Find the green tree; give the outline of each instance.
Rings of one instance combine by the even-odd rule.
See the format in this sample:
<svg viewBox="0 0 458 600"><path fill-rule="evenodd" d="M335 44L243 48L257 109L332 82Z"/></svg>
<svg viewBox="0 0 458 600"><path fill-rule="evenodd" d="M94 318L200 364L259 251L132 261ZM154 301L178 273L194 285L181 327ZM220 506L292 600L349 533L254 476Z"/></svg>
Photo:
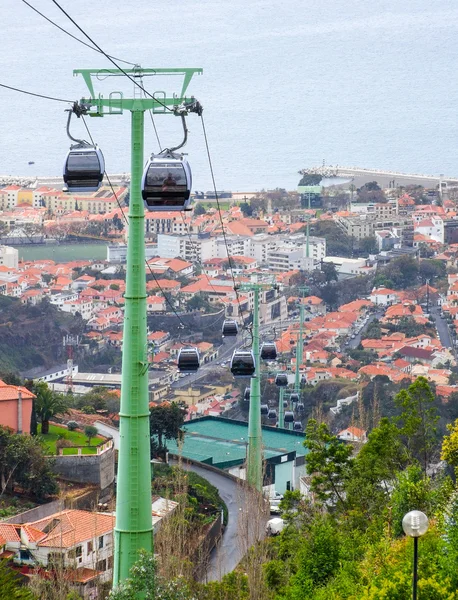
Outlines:
<svg viewBox="0 0 458 600"><path fill-rule="evenodd" d="M136 600L141 597L147 600L198 600L192 594L186 581L182 578L172 579L164 578L157 574L157 566L154 556L144 550L140 550L138 559L130 569L130 577L110 592L108 600Z"/></svg>
<svg viewBox="0 0 458 600"><path fill-rule="evenodd" d="M366 254L377 254L379 251L377 241L375 236L370 236L360 239L359 246L361 251Z"/></svg>
<svg viewBox="0 0 458 600"><path fill-rule="evenodd" d="M430 260L424 259L420 261L419 269L419 273L420 277L424 280L430 280L432 281L436 278L446 277L446 266L444 262L440 260Z"/></svg>
<svg viewBox="0 0 458 600"><path fill-rule="evenodd" d="M198 216L206 214L206 211L204 207L201 203L197 203L197 204L194 210L194 216Z"/></svg>
<svg viewBox="0 0 458 600"><path fill-rule="evenodd" d="M28 588L20 583L20 580L18 574L8 566L6 560L2 560L0 563L0 600L34 600L34 596Z"/></svg>
<svg viewBox="0 0 458 600"><path fill-rule="evenodd" d="M323 262L321 269L325 276L326 283L331 283L332 281L336 281L338 280L338 276L335 264L331 262L330 263L326 262Z"/></svg>
<svg viewBox="0 0 458 600"><path fill-rule="evenodd" d="M182 428L187 411L187 407L182 403L173 402L169 405L165 405L153 406L150 410L150 435L152 439L152 452L163 452L166 448L165 440L178 440L182 433Z"/></svg>
<svg viewBox="0 0 458 600"><path fill-rule="evenodd" d="M9 429L0 426L0 496L6 491L13 493L15 484L20 485L25 492L31 494L38 499L43 499L47 496L55 494L58 490L54 475L51 470L51 463L45 455L42 445L37 438L13 433Z"/></svg>
<svg viewBox="0 0 458 600"><path fill-rule="evenodd" d="M387 285L389 281L395 289L404 289L416 285L418 281L419 267L417 262L412 256L403 255L390 261L388 265L380 270L374 281L374 285Z"/></svg>
<svg viewBox="0 0 458 600"><path fill-rule="evenodd" d="M68 410L67 400L63 395L58 394L51 390L45 382L39 382L34 385L33 392L36 394L35 405L36 412L42 425L41 432L43 434L49 433L49 420L54 416L58 414L65 414Z"/></svg>
<svg viewBox="0 0 458 600"><path fill-rule="evenodd" d="M363 445L353 462L352 476L348 481L346 489L348 503L352 510L352 519L353 527L358 527L364 530L369 527L383 529L383 514L390 497L390 493L398 475L408 464L409 456L401 441L399 431L395 424L386 418L382 418L378 426L369 434L367 443Z"/></svg>
<svg viewBox="0 0 458 600"><path fill-rule="evenodd" d="M399 473L391 497L391 508L392 528L394 535L399 536L403 534L402 524L402 520L405 514L412 510L419 510L424 512L428 515L432 515L432 507L433 503L431 482L429 478L425 477L420 466L416 465L410 465L406 470Z"/></svg>
<svg viewBox="0 0 458 600"><path fill-rule="evenodd" d="M304 444L308 451L305 457L307 471L311 477L311 489L324 504L331 505L336 505L341 508L346 507L345 494L345 486L351 474L351 461L352 447L343 443L330 433L328 426L324 423L319 423L314 419L310 419L307 424L305 432L306 437Z"/></svg>
<svg viewBox="0 0 458 600"><path fill-rule="evenodd" d="M98 432L97 428L96 427L91 425L88 425L84 427L84 433L87 438L88 442L88 445L92 444L91 443L91 439L97 436Z"/></svg>
<svg viewBox="0 0 458 600"><path fill-rule="evenodd" d="M402 412L396 420L400 433L404 437L406 445L412 456L420 461L425 474L428 465L431 461L432 454L436 446L436 425L439 418L434 403L435 399L427 379L419 376L407 389L402 390L395 396L394 401L396 405Z"/></svg>
<svg viewBox="0 0 458 600"><path fill-rule="evenodd" d="M244 217L251 217L253 213L253 209L252 209L251 205L246 202L242 202L239 206L240 209Z"/></svg>
<svg viewBox="0 0 458 600"><path fill-rule="evenodd" d="M296 574L291 578L291 586L287 591L286 598L293 600L304 598L312 598L316 588L322 586L335 574L339 567L340 549L340 542L337 530L329 515L316 516L307 536L298 551L298 566Z"/></svg>

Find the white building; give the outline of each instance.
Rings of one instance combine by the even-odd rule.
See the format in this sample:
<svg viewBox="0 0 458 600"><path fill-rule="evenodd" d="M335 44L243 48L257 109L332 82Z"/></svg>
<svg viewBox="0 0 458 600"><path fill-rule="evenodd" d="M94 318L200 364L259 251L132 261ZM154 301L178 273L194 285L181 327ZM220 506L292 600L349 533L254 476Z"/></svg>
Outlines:
<svg viewBox="0 0 458 600"><path fill-rule="evenodd" d="M194 235L185 236L164 234L158 234L157 255L163 258L175 258L180 257L185 260L191 262L201 262L213 258L217 258L216 239L208 236Z"/></svg>
<svg viewBox="0 0 458 600"><path fill-rule="evenodd" d="M323 259L323 263L333 263L339 276L350 277L367 274L375 270L375 266L368 266L368 259L362 258L354 259L352 258L328 256Z"/></svg>
<svg viewBox="0 0 458 600"><path fill-rule="evenodd" d="M127 245L121 244L116 244L112 245L107 245L107 262L112 263L125 263L127 259ZM145 255L146 261L158 255L157 245L153 244L145 244Z"/></svg>
<svg viewBox="0 0 458 600"><path fill-rule="evenodd" d="M304 247L300 248L295 246L285 245L269 251L267 255L267 264L269 269L274 272L285 272L293 270L304 270L309 271L314 269L315 260L311 257L306 257L306 248Z"/></svg>
<svg viewBox="0 0 458 600"><path fill-rule="evenodd" d="M444 221L440 217L434 216L433 217L426 219L421 220L420 222L415 225L415 233L423 235L442 244L444 243Z"/></svg>
<svg viewBox="0 0 458 600"><path fill-rule="evenodd" d="M0 245L0 266L4 266L16 269L18 268L18 249L9 246Z"/></svg>

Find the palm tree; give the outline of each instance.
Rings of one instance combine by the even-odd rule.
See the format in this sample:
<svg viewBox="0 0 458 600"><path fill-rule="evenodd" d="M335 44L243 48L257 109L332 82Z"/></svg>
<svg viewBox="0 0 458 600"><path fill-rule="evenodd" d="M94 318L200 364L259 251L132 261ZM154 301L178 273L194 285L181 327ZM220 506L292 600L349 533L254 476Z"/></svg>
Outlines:
<svg viewBox="0 0 458 600"><path fill-rule="evenodd" d="M49 433L49 419L57 414L67 413L68 409L67 403L64 396L51 390L45 382L37 382L34 387L34 393L36 394L35 405L35 409L38 417L42 424L41 433L45 434Z"/></svg>

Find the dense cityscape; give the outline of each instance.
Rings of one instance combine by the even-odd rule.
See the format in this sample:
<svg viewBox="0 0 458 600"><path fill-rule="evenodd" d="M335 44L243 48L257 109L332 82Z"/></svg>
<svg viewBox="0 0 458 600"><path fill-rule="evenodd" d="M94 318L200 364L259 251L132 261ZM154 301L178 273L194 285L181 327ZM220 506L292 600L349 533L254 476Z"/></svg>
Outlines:
<svg viewBox="0 0 458 600"><path fill-rule="evenodd" d="M454 597L455 499L453 479L456 462L458 375L456 344L458 224L454 183L441 181L429 188L399 180L383 190L374 179L356 187L351 179L322 187L322 174L304 169L297 190L194 195L191 212L145 212L148 372L152 466L152 511L157 563L143 553L135 567L155 577L157 598L296 598L347 598L346 585L362 591L353 597L375 598L392 591L406 598L411 584L410 549L400 527L404 512L422 509L430 520L420 585L426 590L444 589L444 598ZM0 189L0 316L2 475L0 540L8 565L30 583L22 592L44 598L104 598L112 581L116 457L120 442L119 421L126 271L128 187L101 187L96 193L83 195L50 188L9 184ZM261 346L260 403L264 460L261 497L245 485L250 399L249 379L234 376L234 350L250 347L255 325ZM181 349L197 350L200 369L177 369ZM103 249L106 258L78 260L78 251L85 247ZM23 250L35 247L55 258L19 259ZM61 261L58 249L69 247L74 260ZM383 548L379 566L369 557ZM260 302L254 324L254 297ZM58 580L59 596L51 589Z"/></svg>

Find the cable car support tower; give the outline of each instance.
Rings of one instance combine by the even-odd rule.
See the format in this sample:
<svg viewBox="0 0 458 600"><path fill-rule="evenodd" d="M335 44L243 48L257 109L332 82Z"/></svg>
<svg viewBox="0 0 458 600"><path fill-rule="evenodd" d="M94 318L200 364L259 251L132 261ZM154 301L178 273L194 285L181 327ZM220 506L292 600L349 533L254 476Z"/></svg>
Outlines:
<svg viewBox="0 0 458 600"><path fill-rule="evenodd" d="M82 75L89 91L89 98L84 98L79 102L88 116L95 117L122 115L124 111L131 111L131 173L128 221L129 225L127 253L125 307L123 337L119 455L117 479L116 511L113 587L129 577L129 570L137 559L139 549L153 552L153 536L151 502L151 480L148 375L148 365L145 256L144 233L144 206L141 189L144 161L144 115L147 110L155 114L182 115L176 109L185 105L192 113L193 98L186 98L185 94L193 75L203 73L201 68L144 69L136 67L131 69L73 70L74 75ZM177 75L184 77L180 93L169 95L162 91L157 91L149 97L140 97L136 91L133 98L126 98L121 91L112 91L107 97L95 94L93 82L98 80L101 73L106 77L128 76L141 86L142 76Z"/></svg>
<svg viewBox="0 0 458 600"><path fill-rule="evenodd" d="M247 479L248 483L262 493L263 481L262 434L261 417L261 365L260 344L259 321L259 312L260 292L264 290L278 289L277 285L274 281L266 282L260 282L254 277L252 282L239 284L236 288L242 291L254 292L253 305L252 342L252 349L255 362L255 372L251 378L250 383L250 397L248 431L247 468Z"/></svg>

